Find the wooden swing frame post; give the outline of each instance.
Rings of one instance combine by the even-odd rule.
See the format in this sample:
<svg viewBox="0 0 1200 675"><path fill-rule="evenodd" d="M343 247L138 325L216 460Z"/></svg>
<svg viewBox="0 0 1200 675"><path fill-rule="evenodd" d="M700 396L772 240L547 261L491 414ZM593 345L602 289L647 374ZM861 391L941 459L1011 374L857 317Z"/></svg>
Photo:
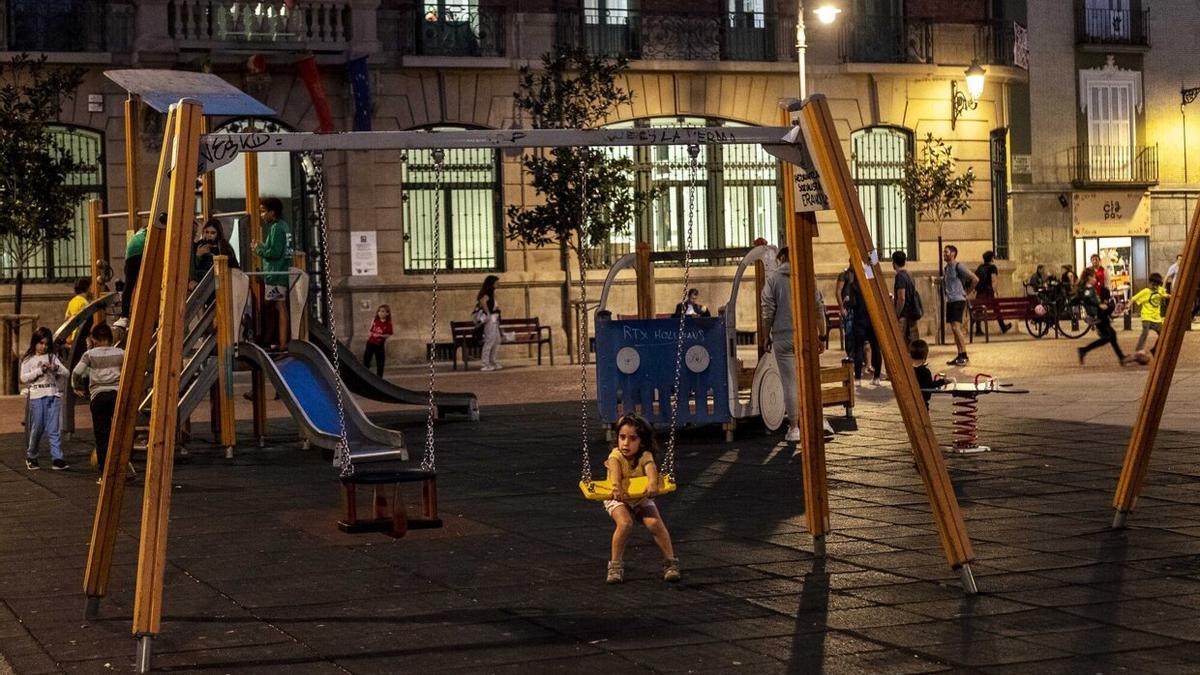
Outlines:
<svg viewBox="0 0 1200 675"><path fill-rule="evenodd" d="M102 204L100 198L88 199L87 210L89 226L89 243L91 287L89 293L90 300L95 301L103 295L103 265L108 260L107 229L104 219L101 218ZM93 327L105 321L105 312L101 310L95 313L93 319Z"/></svg>
<svg viewBox="0 0 1200 675"><path fill-rule="evenodd" d="M245 207L247 218L247 233L250 244L245 267L253 272L261 272L261 264L253 249L256 243L262 241L262 225L260 208L258 153L250 152L244 156L245 178ZM253 433L260 447L265 446L266 426L266 387L265 374L259 369L253 369L251 376L251 397L252 403ZM261 277L252 276L250 286L251 301L254 312L255 337L262 335L264 320L264 290Z"/></svg>
<svg viewBox="0 0 1200 675"><path fill-rule="evenodd" d="M651 245L647 242L641 241L636 244L636 256L635 269L637 310L639 319L654 319L656 315L656 308L654 284L654 268L651 256L652 252Z"/></svg>
<svg viewBox="0 0 1200 675"><path fill-rule="evenodd" d="M160 631L171 489L178 414L175 406L182 368L182 345L186 327L184 319L190 264L191 231L195 210L195 190L201 133L202 107L194 101L184 100L176 108L174 137L171 148L172 164L169 183L159 318L147 453L136 588L133 612L133 632L140 640L138 667L143 672L149 668L149 640ZM150 332L151 325L144 323L137 326L139 332Z"/></svg>
<svg viewBox="0 0 1200 675"><path fill-rule="evenodd" d="M888 297L878 253L874 246L826 98L814 94L801 109L801 128L830 204L836 213L851 260L859 261L854 270L862 288L873 327L893 386L893 390L911 443L918 472L924 484L934 519L946 557L951 566L959 571L964 591L970 595L978 592L970 565L974 558L973 549L915 375L905 340Z"/></svg>
<svg viewBox="0 0 1200 675"><path fill-rule="evenodd" d="M140 130L141 98L135 94L129 94L124 104L125 164L127 221L126 230L126 243L139 228L138 216L139 210L139 190ZM131 294L134 289L125 289Z"/></svg>
<svg viewBox="0 0 1200 675"><path fill-rule="evenodd" d="M816 293L815 266L812 241L816 234L815 215L811 212L797 212L794 189L795 168L791 163L784 163L784 208L786 223L786 239L789 250L791 304L793 340L795 347L795 379L798 391L798 420L788 421L797 423L801 436L800 448L806 523L813 540L814 556L824 557L826 537L830 529L828 486L825 456L821 386L819 328L814 308Z"/></svg>
<svg viewBox="0 0 1200 675"><path fill-rule="evenodd" d="M233 388L233 365L235 345L232 291L232 277L228 256L218 255L213 257L213 269L215 285L215 316L217 343L218 379L213 398L216 410L217 428L220 445L224 448L227 458L231 457L233 448L236 444L236 423Z"/></svg>
<svg viewBox="0 0 1200 675"><path fill-rule="evenodd" d="M148 227L137 288L125 290L132 295L130 322L126 338L125 358L122 367L109 444L110 453L105 465L95 515L84 579L84 590L87 597L86 616L94 616L98 610L100 599L106 596L125 489L124 471L131 457L150 350L160 308L157 300L161 291L163 254L165 246L165 233L160 226ZM166 151L174 141L175 110L167 113L163 142L164 151L160 155L151 213L159 213L166 200L170 153Z"/></svg>
<svg viewBox="0 0 1200 675"><path fill-rule="evenodd" d="M1189 327L1200 284L1200 202L1196 202L1177 278L1157 344L1156 356L1150 368L1113 500L1114 513L1113 528L1124 528L1129 513L1135 506L1146 477L1151 454L1180 354L1184 337Z"/></svg>

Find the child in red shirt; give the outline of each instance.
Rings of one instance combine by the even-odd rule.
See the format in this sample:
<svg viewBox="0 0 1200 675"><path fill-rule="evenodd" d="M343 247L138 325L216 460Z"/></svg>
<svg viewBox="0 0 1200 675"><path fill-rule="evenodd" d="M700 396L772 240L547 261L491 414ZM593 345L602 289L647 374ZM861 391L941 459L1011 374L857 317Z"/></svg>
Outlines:
<svg viewBox="0 0 1200 675"><path fill-rule="evenodd" d="M385 344L386 338L394 333L390 315L390 307L385 304L379 306L372 324L366 346L363 361L365 366L370 368L373 356L376 362L376 371L379 376L383 377L386 355Z"/></svg>

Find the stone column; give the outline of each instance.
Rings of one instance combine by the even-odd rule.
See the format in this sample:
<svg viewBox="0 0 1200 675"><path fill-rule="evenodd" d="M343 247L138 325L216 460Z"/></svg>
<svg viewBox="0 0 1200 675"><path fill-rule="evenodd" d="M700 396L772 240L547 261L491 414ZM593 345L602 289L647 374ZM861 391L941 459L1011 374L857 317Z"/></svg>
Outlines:
<svg viewBox="0 0 1200 675"><path fill-rule="evenodd" d="M379 0L348 0L351 12L351 46L355 56L378 54L382 49L377 30L377 14L380 4Z"/></svg>

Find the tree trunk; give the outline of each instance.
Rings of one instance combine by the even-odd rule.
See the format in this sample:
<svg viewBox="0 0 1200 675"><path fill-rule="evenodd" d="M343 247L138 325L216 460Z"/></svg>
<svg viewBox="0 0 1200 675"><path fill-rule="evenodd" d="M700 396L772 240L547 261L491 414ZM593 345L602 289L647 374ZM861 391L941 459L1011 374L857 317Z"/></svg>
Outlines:
<svg viewBox="0 0 1200 675"><path fill-rule="evenodd" d="M23 266L19 266L17 271L15 287L14 314L20 314L22 309L23 291L24 275L23 270Z"/></svg>

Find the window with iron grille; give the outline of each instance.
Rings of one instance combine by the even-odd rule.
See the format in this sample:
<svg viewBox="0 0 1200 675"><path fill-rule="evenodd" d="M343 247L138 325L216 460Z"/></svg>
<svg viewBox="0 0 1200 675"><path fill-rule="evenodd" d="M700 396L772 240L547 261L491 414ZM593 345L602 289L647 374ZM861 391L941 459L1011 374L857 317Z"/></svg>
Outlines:
<svg viewBox="0 0 1200 675"><path fill-rule="evenodd" d="M23 271L26 282L51 282L68 281L90 276L90 237L87 207L88 200L105 198L104 140L101 132L68 125L46 125L52 143L59 151L71 155L81 168L67 175L67 184L85 187L86 193L75 206L71 220L74 236L50 243L27 262ZM0 259L0 279L7 280L16 278L17 268L13 260Z"/></svg>
<svg viewBox="0 0 1200 675"><path fill-rule="evenodd" d="M435 169L432 150L413 150L408 152L402 166L405 273L430 273L436 264L445 271L500 271L503 266L503 234L498 201L501 195L499 153L491 148L446 149L440 179ZM435 127L430 131L458 131L463 127ZM436 255L434 249L434 232L441 237Z"/></svg>
<svg viewBox="0 0 1200 675"><path fill-rule="evenodd" d="M636 241L649 241L655 251L676 251L684 248L689 222L693 225L691 246L698 264L718 265L729 263L728 256L705 255L706 251L751 247L756 237L778 242L781 234L781 175L778 161L755 144L701 146L693 193L689 156L685 146L645 146L608 148L612 154L633 159L638 190L658 189L657 197L625 233L612 235L592 261L595 265L608 265L625 253L632 252ZM610 128L663 127L745 126L735 122L691 117L670 117L639 120L614 124Z"/></svg>
<svg viewBox="0 0 1200 675"><path fill-rule="evenodd" d="M916 220L914 211L904 198L902 183L907 159L913 148L913 133L905 128L878 126L855 131L851 135L851 167L861 203L876 248L884 258L896 250L905 251L910 261L917 258Z"/></svg>

